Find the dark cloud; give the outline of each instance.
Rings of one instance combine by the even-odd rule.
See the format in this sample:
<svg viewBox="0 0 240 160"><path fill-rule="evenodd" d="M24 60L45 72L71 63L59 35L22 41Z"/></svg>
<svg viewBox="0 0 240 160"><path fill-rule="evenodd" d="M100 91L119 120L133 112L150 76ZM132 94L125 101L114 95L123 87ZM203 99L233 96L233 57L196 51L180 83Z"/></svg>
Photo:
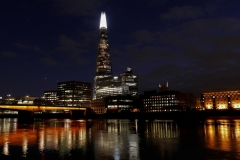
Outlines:
<svg viewBox="0 0 240 160"><path fill-rule="evenodd" d="M140 30L133 33L130 37L134 40L134 44L125 46L126 53L125 55L133 61L124 64L131 64L133 68L135 68L140 71L140 77L141 81L140 86L142 92L144 89L157 89L158 82L169 81L172 90L173 89L192 92L198 95L205 90L218 89L225 88L225 86L232 88L237 87L240 76L234 75L237 71L240 63L240 48L238 43L240 40L240 33L238 28L240 27L240 19L236 18L216 18L214 19L198 19L183 23L173 27L160 31L153 32L146 30ZM229 76L229 72L234 74Z"/></svg>
<svg viewBox="0 0 240 160"><path fill-rule="evenodd" d="M84 58L77 58L76 60L76 64L83 66L89 63L89 61Z"/></svg>
<svg viewBox="0 0 240 160"><path fill-rule="evenodd" d="M70 48L81 47L81 45L78 41L74 40L71 38L65 35L60 35L59 38L59 44L63 47Z"/></svg>
<svg viewBox="0 0 240 160"><path fill-rule="evenodd" d="M30 44L32 45L29 44L15 43L12 45L14 46L21 49L26 50L30 50L34 52L43 52L40 46L38 45L34 45Z"/></svg>
<svg viewBox="0 0 240 160"><path fill-rule="evenodd" d="M195 19L204 15L204 13L201 8L202 7L194 6L184 6L182 7L176 7L172 8L166 13L161 14L161 19L166 20L178 20L191 19Z"/></svg>
<svg viewBox="0 0 240 160"><path fill-rule="evenodd" d="M32 49L27 45L19 43L14 43L13 45L16 47L23 49L28 49L26 50Z"/></svg>
<svg viewBox="0 0 240 160"><path fill-rule="evenodd" d="M166 4L169 0L150 0L150 4L153 5L158 5L158 4L162 5Z"/></svg>
<svg viewBox="0 0 240 160"><path fill-rule="evenodd" d="M135 73L139 74L139 88L141 92L148 89L157 89L158 83L164 81L169 81L170 89L199 93L205 90L228 87L233 88L239 88L239 77L238 70L240 62L240 48L238 44L240 39L240 17L239 2L223 0L185 1L154 0L142 1L125 1L73 0L69 1L63 0L27 0L23 1L13 0L8 3L2 3L0 12L1 26L0 34L2 38L0 51L2 74L7 75L4 79L0 79L6 91L11 87L10 81L15 84L23 84L17 81L21 78L30 88L34 88L38 92L42 92L42 84L38 89L34 87L42 82L41 77L63 80L76 79L92 82L94 75L99 32L99 20L101 11L106 11L107 15L110 51L112 60L112 66L114 75L124 72L127 67L131 67ZM31 73L39 73L31 75L32 79L22 76L27 69ZM52 83L53 89L56 85L55 79Z"/></svg>
<svg viewBox="0 0 240 160"><path fill-rule="evenodd" d="M17 58L18 56L16 53L7 51L3 51L5 52L1 52L1 54L3 57L12 58Z"/></svg>
<svg viewBox="0 0 240 160"><path fill-rule="evenodd" d="M63 66L66 66L64 67L74 64L81 65L85 65L89 62L85 57L84 59L84 55L88 54L89 50L87 46L82 43L81 42L86 40L84 39L86 38L82 38L80 42L76 40L73 39L68 36L64 35L60 35L59 38L59 46L54 50L57 51L56 54L63 53L64 57L65 57L63 62Z"/></svg>
<svg viewBox="0 0 240 160"><path fill-rule="evenodd" d="M135 32L132 34L132 37L137 41L139 41L143 43L152 42L154 39L154 34L152 33L148 30L139 30Z"/></svg>
<svg viewBox="0 0 240 160"><path fill-rule="evenodd" d="M93 12L100 7L105 4L108 0L73 0L69 1L61 0L54 0L53 2L55 9L56 14L60 15L77 16L81 16L92 13Z"/></svg>
<svg viewBox="0 0 240 160"><path fill-rule="evenodd" d="M52 67L59 65L60 64L51 58L41 58L39 61L41 64Z"/></svg>

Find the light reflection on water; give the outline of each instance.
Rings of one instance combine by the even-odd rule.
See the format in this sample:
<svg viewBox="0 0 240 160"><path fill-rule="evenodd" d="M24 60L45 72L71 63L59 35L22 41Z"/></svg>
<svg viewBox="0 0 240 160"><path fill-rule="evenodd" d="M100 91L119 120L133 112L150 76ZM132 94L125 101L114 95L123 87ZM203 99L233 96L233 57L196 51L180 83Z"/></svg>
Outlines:
<svg viewBox="0 0 240 160"><path fill-rule="evenodd" d="M125 159L149 159L149 155L153 159L240 159L240 120L216 120L208 119L203 123L191 124L178 123L173 121L159 120L138 120L116 119L88 120L71 120L67 119L61 120L54 119L46 120L35 120L34 124L18 124L17 119L11 118L0 119L0 146L1 154L12 156L16 158L39 159L112 159L116 160Z"/></svg>

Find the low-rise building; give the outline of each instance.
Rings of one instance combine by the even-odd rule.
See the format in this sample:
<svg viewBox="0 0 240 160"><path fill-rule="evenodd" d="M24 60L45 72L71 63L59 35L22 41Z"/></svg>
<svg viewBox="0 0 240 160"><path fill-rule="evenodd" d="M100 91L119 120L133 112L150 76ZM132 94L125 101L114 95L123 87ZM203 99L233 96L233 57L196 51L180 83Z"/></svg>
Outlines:
<svg viewBox="0 0 240 160"><path fill-rule="evenodd" d="M178 91L167 91L157 92L155 89L154 91L150 91L144 92L144 94L139 96L141 106L140 111L143 112L164 112L181 111L185 111L194 107L194 98L193 94L189 93L182 93Z"/></svg>
<svg viewBox="0 0 240 160"><path fill-rule="evenodd" d="M95 99L97 100L92 100L90 103L91 111L92 109L93 114L102 114L106 113L105 102L105 100L103 99Z"/></svg>
<svg viewBox="0 0 240 160"><path fill-rule="evenodd" d="M202 98L199 97L195 98L195 108L193 109L198 110L204 110L204 107L202 106L201 99Z"/></svg>
<svg viewBox="0 0 240 160"><path fill-rule="evenodd" d="M45 103L45 105L57 105L57 90L48 90L50 91L45 91L44 94L43 98Z"/></svg>
<svg viewBox="0 0 240 160"><path fill-rule="evenodd" d="M205 109L209 110L214 109L218 110L227 109L240 109L240 90L230 90L228 91L216 91L204 92L202 95L202 97L201 101Z"/></svg>
<svg viewBox="0 0 240 160"><path fill-rule="evenodd" d="M106 113L115 113L122 112L120 113L127 112L133 112L136 107L137 107L137 103L138 99L136 97L129 95L120 95L118 96L110 96L103 98L105 99L105 103Z"/></svg>

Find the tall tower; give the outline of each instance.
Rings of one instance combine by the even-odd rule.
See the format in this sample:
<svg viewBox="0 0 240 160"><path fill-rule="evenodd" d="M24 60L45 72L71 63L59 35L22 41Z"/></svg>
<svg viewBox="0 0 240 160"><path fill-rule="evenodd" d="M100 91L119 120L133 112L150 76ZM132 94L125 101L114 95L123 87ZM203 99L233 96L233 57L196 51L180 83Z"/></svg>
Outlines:
<svg viewBox="0 0 240 160"><path fill-rule="evenodd" d="M98 94L97 90L101 87L101 83L98 82L101 81L102 78L111 77L112 77L112 71L111 60L109 50L108 38L107 29L107 24L105 11L101 13L100 24L100 30L98 48L98 53L96 61L96 68L94 82L93 95L93 99L98 99Z"/></svg>

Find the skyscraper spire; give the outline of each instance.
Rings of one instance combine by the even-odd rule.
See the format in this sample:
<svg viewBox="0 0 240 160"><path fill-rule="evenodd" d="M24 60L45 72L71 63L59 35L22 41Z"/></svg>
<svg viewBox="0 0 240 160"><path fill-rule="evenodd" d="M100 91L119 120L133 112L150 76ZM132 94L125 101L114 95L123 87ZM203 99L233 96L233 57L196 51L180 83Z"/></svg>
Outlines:
<svg viewBox="0 0 240 160"><path fill-rule="evenodd" d="M106 16L105 12L102 12L101 14L100 27L99 42L98 47L98 51L96 67L96 76L99 76L104 77L112 75L111 59L110 56L109 49L108 38L107 27L106 20Z"/></svg>
<svg viewBox="0 0 240 160"><path fill-rule="evenodd" d="M100 29L103 28L107 28L107 25L106 16L105 12L101 12L100 25Z"/></svg>
<svg viewBox="0 0 240 160"><path fill-rule="evenodd" d="M101 13L100 24L99 42L98 45L98 51L96 63L96 69L94 81L94 93L93 97L98 99L98 95L97 91L101 86L99 81L103 78L112 76L112 69L111 60L111 56L109 52L108 36L107 29L107 24L105 11Z"/></svg>

